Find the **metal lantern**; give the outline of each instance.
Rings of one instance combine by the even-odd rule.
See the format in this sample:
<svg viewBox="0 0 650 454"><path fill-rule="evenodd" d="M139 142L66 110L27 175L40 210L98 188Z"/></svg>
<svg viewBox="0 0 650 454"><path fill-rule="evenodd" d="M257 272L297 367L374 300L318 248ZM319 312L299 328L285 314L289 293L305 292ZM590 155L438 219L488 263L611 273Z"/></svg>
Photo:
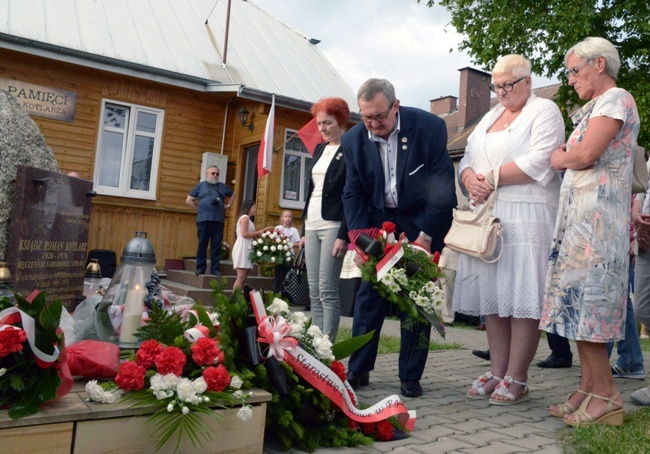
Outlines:
<svg viewBox="0 0 650 454"><path fill-rule="evenodd" d="M8 298L11 302L15 304L15 299L13 294L13 290L11 274L6 262L0 262L0 298Z"/></svg>
<svg viewBox="0 0 650 454"><path fill-rule="evenodd" d="M136 336L136 332L142 325L143 314L145 310L144 300L147 293L146 284L155 269L155 253L152 245L146 238L146 232L136 232L136 236L127 244L121 257L121 262L106 292L102 301L97 307L96 320L96 326L99 337L105 341L117 343L121 348L137 348L140 343Z"/></svg>

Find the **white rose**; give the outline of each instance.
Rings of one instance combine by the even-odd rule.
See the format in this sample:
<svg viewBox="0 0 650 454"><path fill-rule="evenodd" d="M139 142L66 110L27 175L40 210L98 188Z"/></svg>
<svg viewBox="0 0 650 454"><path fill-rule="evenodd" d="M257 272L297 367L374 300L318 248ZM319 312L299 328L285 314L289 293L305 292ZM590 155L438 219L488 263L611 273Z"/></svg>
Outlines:
<svg viewBox="0 0 650 454"><path fill-rule="evenodd" d="M276 246L271 246L270 250L273 252L275 252L277 250Z"/></svg>
<svg viewBox="0 0 650 454"><path fill-rule="evenodd" d="M266 245L262 247L263 251L268 251L269 247L268 249L268 245L267 247Z"/></svg>
<svg viewBox="0 0 650 454"><path fill-rule="evenodd" d="M252 409L251 407L247 405L248 406L244 406L238 411L237 416L240 420L245 421L252 419L253 415Z"/></svg>

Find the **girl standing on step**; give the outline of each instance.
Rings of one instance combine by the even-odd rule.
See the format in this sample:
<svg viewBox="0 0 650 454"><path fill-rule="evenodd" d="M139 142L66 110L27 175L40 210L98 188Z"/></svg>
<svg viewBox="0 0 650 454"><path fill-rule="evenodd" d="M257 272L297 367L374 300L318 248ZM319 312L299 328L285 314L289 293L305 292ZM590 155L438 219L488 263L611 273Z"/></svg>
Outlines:
<svg viewBox="0 0 650 454"><path fill-rule="evenodd" d="M245 281L253 265L249 257L252 240L258 236L261 235L262 231L256 231L254 223L250 218L255 216L256 212L256 203L252 200L245 200L242 205L236 227L236 240L233 247L232 254L233 266L237 274L236 280L233 285L233 290L243 287Z"/></svg>

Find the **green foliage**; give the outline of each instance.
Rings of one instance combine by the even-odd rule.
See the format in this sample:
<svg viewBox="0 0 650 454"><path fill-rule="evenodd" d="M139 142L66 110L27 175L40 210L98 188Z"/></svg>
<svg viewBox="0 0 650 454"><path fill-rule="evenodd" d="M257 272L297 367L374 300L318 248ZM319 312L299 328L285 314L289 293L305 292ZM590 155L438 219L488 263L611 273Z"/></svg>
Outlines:
<svg viewBox="0 0 650 454"><path fill-rule="evenodd" d="M375 332L375 329L364 335L352 338L348 338L344 340L339 340L332 348L332 352L336 360L340 360L345 358L349 356L364 345L371 340Z"/></svg>
<svg viewBox="0 0 650 454"><path fill-rule="evenodd" d="M163 344L170 346L175 345L176 338L184 335L185 327L181 320L181 315L172 311L167 311L154 304L148 314L150 319L146 325L138 329L137 335L140 340L154 339Z"/></svg>
<svg viewBox="0 0 650 454"><path fill-rule="evenodd" d="M8 414L12 419L16 419L28 416L36 412L42 404L57 397L56 391L61 383L58 369L54 366L47 368L40 367L36 362L35 356L28 342L24 342L22 351L12 353L0 359L0 368L6 369L5 373L0 377L0 408L9 406ZM56 346L62 346L62 335L57 334L63 304L59 300L47 305L45 292L40 292L31 303L20 295L15 293L16 307L34 319L35 346L47 354L53 354ZM0 302L0 310L13 307L12 303L4 297ZM22 323L18 322L15 326L22 328Z"/></svg>
<svg viewBox="0 0 650 454"><path fill-rule="evenodd" d="M438 4L446 8L451 14L451 25L464 37L458 49L468 51L474 63L489 72L499 57L511 53L521 54L531 60L534 73L550 78L564 73L563 59L567 50L587 36L599 36L607 39L619 49L622 65L616 85L627 90L635 97L641 121L641 129L638 141L640 145L650 144L650 26L650 2L643 0L551 0L542 2L534 0L496 0L490 1L458 0L439 0ZM567 120L568 106L581 104L565 77L560 77L562 86L556 100ZM435 4L435 0L427 0L427 7Z"/></svg>
<svg viewBox="0 0 650 454"><path fill-rule="evenodd" d="M271 384L267 370L262 363L252 369L241 352L240 336L248 326L256 326L251 309L240 292L236 291L230 299L220 297L218 288L214 287L215 307L220 317L220 346L226 355L227 367L231 373L237 373L244 382L244 387L257 387L272 393L272 400L267 404L266 427L266 436L275 440L286 450L295 449L311 452L323 447L353 446L368 445L372 443L372 439L354 430L347 427L347 419L329 399L299 378L285 362L279 363L286 375L289 394L281 396ZM268 293L266 303L270 303L273 295Z"/></svg>

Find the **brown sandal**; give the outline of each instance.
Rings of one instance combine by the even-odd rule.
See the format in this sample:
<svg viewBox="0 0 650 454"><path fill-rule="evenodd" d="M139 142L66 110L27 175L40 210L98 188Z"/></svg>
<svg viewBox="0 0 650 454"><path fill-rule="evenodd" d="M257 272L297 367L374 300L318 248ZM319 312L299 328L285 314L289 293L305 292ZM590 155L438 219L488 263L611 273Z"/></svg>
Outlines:
<svg viewBox="0 0 650 454"><path fill-rule="evenodd" d="M570 395L566 402L557 405L557 411L552 411L549 406L549 411L552 416L562 418L567 414L571 414L575 412L580 406L575 406L568 401L575 393L579 393L588 396L587 392L581 389L577 389L575 392Z"/></svg>
<svg viewBox="0 0 650 454"><path fill-rule="evenodd" d="M624 414L623 405L614 401L620 396L620 392L617 391L613 396L609 397L600 396L592 393L589 393L587 397L578 409L573 413L576 418L574 421L568 420L564 417L564 422L573 426L585 426L594 424L598 424L619 426L623 424ZM589 403L592 398L596 398L608 402L606 413L601 416L597 419L586 411ZM614 409L616 405L619 409Z"/></svg>

